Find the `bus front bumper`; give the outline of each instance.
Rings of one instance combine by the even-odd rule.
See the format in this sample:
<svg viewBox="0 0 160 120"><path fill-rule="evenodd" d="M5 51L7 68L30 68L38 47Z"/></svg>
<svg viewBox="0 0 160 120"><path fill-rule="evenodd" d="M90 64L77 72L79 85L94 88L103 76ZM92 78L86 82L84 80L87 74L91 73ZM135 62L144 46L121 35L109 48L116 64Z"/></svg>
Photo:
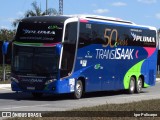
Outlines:
<svg viewBox="0 0 160 120"><path fill-rule="evenodd" d="M36 85L31 85L33 86L29 85L29 86L23 84L23 85L14 81L11 82L11 85L12 91L21 92L27 92L34 93L32 92L44 93L55 94L66 93L70 93L74 92L75 87L75 79L74 82L71 82L70 82L71 80L70 79L65 79L63 80L58 80L48 84L44 85L43 84L43 89L39 89ZM72 80L72 81L73 81L73 78Z"/></svg>

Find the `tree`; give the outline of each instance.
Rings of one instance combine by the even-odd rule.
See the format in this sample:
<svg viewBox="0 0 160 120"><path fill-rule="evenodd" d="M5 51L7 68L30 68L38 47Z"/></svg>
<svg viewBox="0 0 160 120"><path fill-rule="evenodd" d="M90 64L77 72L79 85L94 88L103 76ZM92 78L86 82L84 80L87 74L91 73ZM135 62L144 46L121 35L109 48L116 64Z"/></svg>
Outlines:
<svg viewBox="0 0 160 120"><path fill-rule="evenodd" d="M33 9L34 10L29 10L25 13L24 17L38 16L51 15L56 15L59 13L55 10L57 9L52 8L48 8L47 10L43 12L41 9L42 8L38 6L36 1L34 1L31 5ZM21 20L22 19L16 19L12 24L15 28L17 25Z"/></svg>
<svg viewBox="0 0 160 120"><path fill-rule="evenodd" d="M10 30L4 29L0 29L0 41L8 40L9 41L13 40L16 33L16 30Z"/></svg>
<svg viewBox="0 0 160 120"><path fill-rule="evenodd" d="M50 15L56 15L59 13L53 8L46 9L48 10L43 12L42 12L41 8L38 6L36 1L35 1L31 4L33 9L34 10L29 10L25 13L25 17L35 16L39 16Z"/></svg>

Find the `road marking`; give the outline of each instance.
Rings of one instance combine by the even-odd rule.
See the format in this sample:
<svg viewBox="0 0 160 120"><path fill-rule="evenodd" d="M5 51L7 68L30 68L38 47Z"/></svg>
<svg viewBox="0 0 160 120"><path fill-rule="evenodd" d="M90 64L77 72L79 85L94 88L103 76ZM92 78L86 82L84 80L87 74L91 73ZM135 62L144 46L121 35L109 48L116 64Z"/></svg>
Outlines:
<svg viewBox="0 0 160 120"><path fill-rule="evenodd" d="M40 105L28 106L23 106L15 107L5 108L0 108L3 109L14 109L15 108L15 109L28 107L37 107L46 106L50 106L52 104L43 104L45 105Z"/></svg>

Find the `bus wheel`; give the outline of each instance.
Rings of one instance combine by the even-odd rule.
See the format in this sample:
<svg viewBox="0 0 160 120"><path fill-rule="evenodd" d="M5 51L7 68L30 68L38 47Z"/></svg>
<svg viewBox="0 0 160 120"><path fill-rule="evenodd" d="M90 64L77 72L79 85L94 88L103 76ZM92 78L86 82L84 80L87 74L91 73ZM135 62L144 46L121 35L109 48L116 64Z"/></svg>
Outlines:
<svg viewBox="0 0 160 120"><path fill-rule="evenodd" d="M83 89L83 85L81 80L78 80L76 83L75 87L74 98L76 99L80 99L82 96Z"/></svg>
<svg viewBox="0 0 160 120"><path fill-rule="evenodd" d="M128 89L129 94L133 94L135 91L135 78L133 77L130 78L129 91Z"/></svg>
<svg viewBox="0 0 160 120"><path fill-rule="evenodd" d="M42 97L43 93L40 93L34 92L32 93L33 97L38 98Z"/></svg>
<svg viewBox="0 0 160 120"><path fill-rule="evenodd" d="M142 86L143 82L141 77L139 77L137 82L136 83L136 87L135 91L136 93L140 93L142 90Z"/></svg>

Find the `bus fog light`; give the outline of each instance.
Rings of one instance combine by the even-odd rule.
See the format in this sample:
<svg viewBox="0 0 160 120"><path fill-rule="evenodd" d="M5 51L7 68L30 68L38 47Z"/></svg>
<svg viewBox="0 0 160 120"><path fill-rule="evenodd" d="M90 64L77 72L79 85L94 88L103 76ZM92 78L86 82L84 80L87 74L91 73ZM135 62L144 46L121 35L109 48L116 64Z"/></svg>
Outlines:
<svg viewBox="0 0 160 120"><path fill-rule="evenodd" d="M47 85L57 80L58 79L53 79L46 81L45 85Z"/></svg>

